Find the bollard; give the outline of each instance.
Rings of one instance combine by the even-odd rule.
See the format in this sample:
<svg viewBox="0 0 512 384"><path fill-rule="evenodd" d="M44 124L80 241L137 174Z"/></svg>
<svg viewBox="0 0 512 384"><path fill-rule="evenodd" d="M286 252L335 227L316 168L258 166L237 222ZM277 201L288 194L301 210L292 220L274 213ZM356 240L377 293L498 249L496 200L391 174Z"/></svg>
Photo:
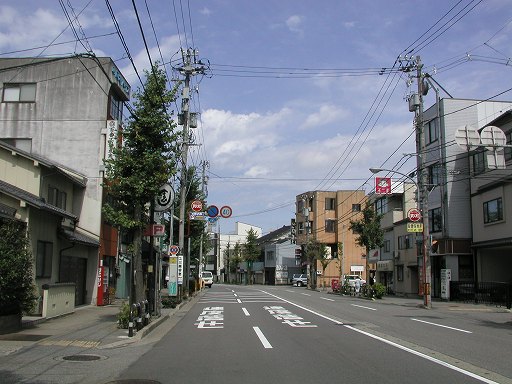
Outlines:
<svg viewBox="0 0 512 384"><path fill-rule="evenodd" d="M141 305L140 303L137 303L137 323L136 327L138 332L143 327L142 324L142 318L141 314L142 310Z"/></svg>
<svg viewBox="0 0 512 384"><path fill-rule="evenodd" d="M129 337L133 337L134 333L133 334L134 318L134 312L136 309L136 304L132 304L132 306L130 309L130 314L128 331L128 335Z"/></svg>
<svg viewBox="0 0 512 384"><path fill-rule="evenodd" d="M148 300L145 300L144 305L145 303L145 325L148 325L150 321L150 315L149 304Z"/></svg>

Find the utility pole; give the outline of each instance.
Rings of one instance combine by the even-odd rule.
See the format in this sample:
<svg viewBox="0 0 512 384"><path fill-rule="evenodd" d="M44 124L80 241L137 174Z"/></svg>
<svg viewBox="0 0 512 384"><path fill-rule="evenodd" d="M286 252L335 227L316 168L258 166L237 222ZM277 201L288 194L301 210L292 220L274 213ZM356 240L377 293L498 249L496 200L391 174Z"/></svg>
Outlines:
<svg viewBox="0 0 512 384"><path fill-rule="evenodd" d="M190 82L191 76L204 72L204 66L196 61L197 50L187 49L186 52L182 50L183 62L183 66L177 69L185 76L185 84L182 93L182 104L183 128L181 156L180 199L179 214L179 255L182 255L184 259L183 272L183 298L187 298L189 291L189 280L190 260L185 255L190 252L184 253L185 239L185 221L187 209L186 203L186 199L188 187L187 172L187 163L189 142L190 116Z"/></svg>
<svg viewBox="0 0 512 384"><path fill-rule="evenodd" d="M426 166L425 137L423 123L423 88L424 84L423 80L422 65L420 56L416 56L415 63L417 74L417 84L419 103L415 116L416 124L417 163L417 168L419 173L418 182L420 193L420 201L423 221L422 256L423 295L425 308L431 308L431 279L430 250L428 198L429 198L428 183L428 172Z"/></svg>
<svg viewBox="0 0 512 384"><path fill-rule="evenodd" d="M202 164L202 188L202 194L206 199L207 195L207 190L206 185L207 183L206 170L209 166L209 165L208 161L203 161ZM203 268L203 241L204 229L201 234L200 244L199 257L199 273L201 273Z"/></svg>

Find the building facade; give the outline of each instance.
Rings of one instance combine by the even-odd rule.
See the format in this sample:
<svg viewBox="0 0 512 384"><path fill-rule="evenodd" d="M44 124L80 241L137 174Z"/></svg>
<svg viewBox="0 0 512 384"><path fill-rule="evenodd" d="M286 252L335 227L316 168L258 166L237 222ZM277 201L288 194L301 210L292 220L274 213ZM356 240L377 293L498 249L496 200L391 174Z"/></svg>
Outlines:
<svg viewBox="0 0 512 384"><path fill-rule="evenodd" d="M298 245L304 246L313 240L326 245L328 255L323 265L321 261L316 262L317 279L316 286L331 286L332 279L338 279L344 275L354 274L365 277L366 251L355 243L357 236L349 229L351 220L356 220L360 218L362 208L367 200L364 190L341 190L339 191L315 191L305 192L296 196L296 233ZM303 264L303 274L307 265Z"/></svg>
<svg viewBox="0 0 512 384"><path fill-rule="evenodd" d="M110 58L98 58L86 55L79 55L64 58L0 58L0 83L3 89L0 110L3 118L0 124L0 139L12 146L75 170L84 176L85 188L82 198L72 202L72 210L77 216L74 231L99 243L99 248L85 257L70 247L59 248L54 247L52 251L55 258L60 258L59 269L69 277L60 276L59 280L71 278L75 282L86 281L84 302L101 305L107 301L120 270L118 263L118 233L102 220L102 205L105 197L102 185L104 173L103 160L108 154L108 133L122 123L123 103L130 98L130 87L116 66Z"/></svg>

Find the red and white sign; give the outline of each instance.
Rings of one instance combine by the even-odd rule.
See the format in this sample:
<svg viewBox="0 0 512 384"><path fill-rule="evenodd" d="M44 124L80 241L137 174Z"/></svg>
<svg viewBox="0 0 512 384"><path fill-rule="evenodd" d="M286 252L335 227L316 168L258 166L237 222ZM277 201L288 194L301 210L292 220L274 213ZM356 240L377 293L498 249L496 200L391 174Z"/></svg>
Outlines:
<svg viewBox="0 0 512 384"><path fill-rule="evenodd" d="M221 217L225 218L229 218L232 214L232 208L229 206L224 206L220 209L220 213Z"/></svg>
<svg viewBox="0 0 512 384"><path fill-rule="evenodd" d="M375 180L375 193L378 194L391 194L391 178L387 177L376 177Z"/></svg>
<svg viewBox="0 0 512 384"><path fill-rule="evenodd" d="M407 214L408 218L408 219L414 222L417 222L421 220L421 214L418 208L412 208L410 209L409 210Z"/></svg>
<svg viewBox="0 0 512 384"><path fill-rule="evenodd" d="M153 224L152 228L152 232L153 236L157 237L166 235L165 234L165 226L162 224Z"/></svg>
<svg viewBox="0 0 512 384"><path fill-rule="evenodd" d="M194 212L198 212L201 211L203 206L202 201L198 200L195 200L191 203L191 207Z"/></svg>
<svg viewBox="0 0 512 384"><path fill-rule="evenodd" d="M179 246L175 245L171 245L169 248L169 253L172 255L177 255L179 252Z"/></svg>

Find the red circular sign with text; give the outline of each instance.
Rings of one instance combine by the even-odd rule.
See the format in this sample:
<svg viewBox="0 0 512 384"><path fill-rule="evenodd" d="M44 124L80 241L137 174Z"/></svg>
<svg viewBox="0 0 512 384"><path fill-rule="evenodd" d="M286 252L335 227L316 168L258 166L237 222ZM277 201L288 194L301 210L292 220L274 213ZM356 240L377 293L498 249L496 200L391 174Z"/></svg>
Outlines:
<svg viewBox="0 0 512 384"><path fill-rule="evenodd" d="M421 214L418 208L413 208L408 211L408 217L411 221L416 222L421 220Z"/></svg>
<svg viewBox="0 0 512 384"><path fill-rule="evenodd" d="M196 212L200 212L202 209L202 202L199 200L194 200L191 204L191 206L192 210Z"/></svg>
<svg viewBox="0 0 512 384"><path fill-rule="evenodd" d="M220 210L220 213L221 217L225 218L229 218L232 214L232 210L231 207L227 206L223 206Z"/></svg>

